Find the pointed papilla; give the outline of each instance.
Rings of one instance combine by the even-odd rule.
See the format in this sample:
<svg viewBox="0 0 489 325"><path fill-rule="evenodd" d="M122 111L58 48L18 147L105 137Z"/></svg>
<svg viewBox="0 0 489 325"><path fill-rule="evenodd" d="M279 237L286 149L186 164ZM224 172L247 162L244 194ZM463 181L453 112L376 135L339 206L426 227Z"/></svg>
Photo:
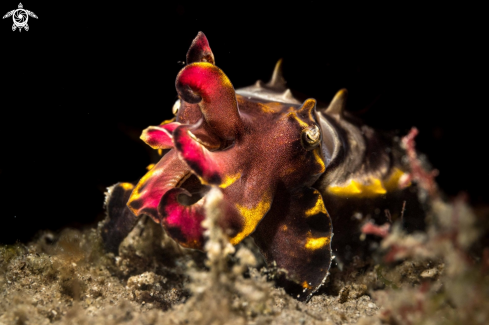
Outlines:
<svg viewBox="0 0 489 325"><path fill-rule="evenodd" d="M279 59L276 64L273 72L271 80L267 83L267 86L279 90L284 90L286 87L286 82L283 76L283 69L282 67L283 63L283 59Z"/></svg>
<svg viewBox="0 0 489 325"><path fill-rule="evenodd" d="M345 109L346 105L347 93L348 93L346 89L340 89L336 94L326 110L324 112L328 114L341 116L343 113Z"/></svg>
<svg viewBox="0 0 489 325"><path fill-rule="evenodd" d="M193 41L187 53L186 59L188 64L199 62L207 62L211 64L215 65L215 60L207 39L203 32L199 32L195 39Z"/></svg>

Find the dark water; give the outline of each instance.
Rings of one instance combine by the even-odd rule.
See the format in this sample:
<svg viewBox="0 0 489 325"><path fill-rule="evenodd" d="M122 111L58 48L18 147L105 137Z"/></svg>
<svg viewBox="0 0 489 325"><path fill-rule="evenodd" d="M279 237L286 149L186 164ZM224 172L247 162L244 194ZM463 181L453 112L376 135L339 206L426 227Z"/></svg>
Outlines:
<svg viewBox="0 0 489 325"><path fill-rule="evenodd" d="M382 129L397 129L404 135L412 125L419 127L418 147L440 171L439 184L450 196L466 190L474 203L487 203L489 174L485 159L486 121L483 115L487 107L483 85L485 69L481 20L477 18L477 9L410 7L408 3L383 7L344 7L316 2L302 2L290 7L280 3L269 7L245 2L220 7L216 4L166 4L146 2L93 4L46 4L24 3L24 8L35 12L39 19L29 18L30 31L12 32L10 18L0 21L2 78L0 110L0 243L29 240L39 229L58 229L68 225L77 227L95 222L102 217L103 192L106 187L119 181L133 181L142 176L151 160L151 152L138 138L142 129L171 117L171 108L176 98L174 82L189 45L200 29L207 35L218 65L230 78L236 88L251 84L257 79L268 80L277 58L285 58L285 76L291 88L309 96L328 102L338 89L347 88L350 94L348 108L359 113L370 124ZM2 15L18 6L16 2L1 2Z"/></svg>

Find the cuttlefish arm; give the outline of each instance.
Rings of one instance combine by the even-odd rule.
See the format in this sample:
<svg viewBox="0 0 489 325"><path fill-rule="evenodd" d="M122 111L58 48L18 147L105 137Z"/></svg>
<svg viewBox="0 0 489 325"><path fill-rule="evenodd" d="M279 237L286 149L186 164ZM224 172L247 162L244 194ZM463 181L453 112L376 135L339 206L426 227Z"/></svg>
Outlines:
<svg viewBox="0 0 489 325"><path fill-rule="evenodd" d="M240 152L237 145L228 150L212 152L206 149L192 134L192 126L182 125L173 132L173 140L180 159L186 163L202 184L217 186L221 189L224 198L221 207L223 211L223 217L219 224L226 230L232 244L237 244L252 232L269 209L272 201L272 195L267 182L258 182L253 179L242 179L242 173L246 174L244 165L239 164ZM184 188L174 188L165 193L159 207L159 213L162 218L162 224L174 239L185 247L196 248L203 248L203 240L201 223L204 217L205 196L195 203L191 194ZM248 191L250 186L254 188L254 191ZM256 183L261 185L257 188Z"/></svg>
<svg viewBox="0 0 489 325"><path fill-rule="evenodd" d="M174 130L174 144L179 156L192 170L196 176L200 179L203 184L215 185L220 187L225 188L234 183L240 176L239 167L233 166L237 163L232 161L238 157L233 156L233 151L219 152L210 152L205 146L201 145L199 139L196 138L192 132L192 127L187 125L183 125ZM235 170L231 172L234 168Z"/></svg>
<svg viewBox="0 0 489 325"><path fill-rule="evenodd" d="M154 149L169 149L173 147L172 136L173 131L179 126L182 125L178 122L174 122L170 123L157 126L151 126L144 130L143 131L140 137L144 142Z"/></svg>
<svg viewBox="0 0 489 325"><path fill-rule="evenodd" d="M154 222L160 223L161 219L158 213L158 206L164 194L170 190L178 186L179 183L189 175L191 171L188 167L178 156L176 150L170 150L167 154L163 156L159 162L142 178L132 192L127 204L134 215L139 216L143 214L148 215L153 218Z"/></svg>
<svg viewBox="0 0 489 325"><path fill-rule="evenodd" d="M282 193L276 196L272 207L266 216L258 226L252 236L269 264L275 262L277 267L287 271L287 279L300 285L300 290L295 292L299 300L306 300L322 286L328 274L332 258L331 244L332 232L331 219L324 205L321 194L315 188L305 187L299 191L292 193Z"/></svg>

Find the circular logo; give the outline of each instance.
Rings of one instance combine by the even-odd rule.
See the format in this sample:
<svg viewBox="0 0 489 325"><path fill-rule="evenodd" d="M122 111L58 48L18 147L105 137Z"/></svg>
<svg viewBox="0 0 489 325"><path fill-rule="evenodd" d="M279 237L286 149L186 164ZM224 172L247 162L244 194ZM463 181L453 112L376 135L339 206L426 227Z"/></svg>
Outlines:
<svg viewBox="0 0 489 325"><path fill-rule="evenodd" d="M28 15L26 11L22 9L18 9L14 12L13 16L14 24L18 27L22 27L26 25L28 20Z"/></svg>

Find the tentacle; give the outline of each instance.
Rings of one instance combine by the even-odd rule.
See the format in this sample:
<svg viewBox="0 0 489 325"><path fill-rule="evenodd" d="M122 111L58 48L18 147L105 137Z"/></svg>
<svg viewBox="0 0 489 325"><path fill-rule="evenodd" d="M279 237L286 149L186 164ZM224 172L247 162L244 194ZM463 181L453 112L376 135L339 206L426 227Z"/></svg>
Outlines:
<svg viewBox="0 0 489 325"><path fill-rule="evenodd" d="M179 72L176 81L176 88L180 98L189 103L198 103L205 120L218 136L225 140L234 140L239 132L241 132L243 125L238 109L235 92L233 87L227 76L218 67L206 62L191 63Z"/></svg>
<svg viewBox="0 0 489 325"><path fill-rule="evenodd" d="M179 159L177 152L171 149L139 182L133 191L127 205L136 216L143 214L151 216L156 222L160 222L160 218L158 214L158 206L162 197L166 192L175 187L183 180L190 175L191 172L188 166L183 161Z"/></svg>
<svg viewBox="0 0 489 325"><path fill-rule="evenodd" d="M211 152L198 142L200 141L193 135L191 127L187 125L183 125L174 130L173 134L175 147L178 152L179 156L193 171L203 184L210 184L225 188L232 184L241 177L239 170L235 170L233 175L226 172L233 167L233 164L228 156L223 152Z"/></svg>
<svg viewBox="0 0 489 325"><path fill-rule="evenodd" d="M121 242L135 226L139 218L135 215L132 212L126 205L131 194L135 186L135 183L118 183L106 189L107 190L105 204L107 216L106 220L102 228L101 234L104 244L106 250L115 254L118 255L118 249Z"/></svg>
<svg viewBox="0 0 489 325"><path fill-rule="evenodd" d="M215 60L207 39L203 32L199 32L195 39L193 41L187 53L187 65L195 62L207 62L211 64L215 65Z"/></svg>
<svg viewBox="0 0 489 325"><path fill-rule="evenodd" d="M268 263L276 262L278 267L285 269L288 273L288 279L300 284L301 290L297 292L299 300L305 300L316 291L324 282L328 274L332 258L331 245L332 230L331 221L323 202L321 194L313 188L305 188L300 192L292 195L282 192L282 196L277 196L271 209L252 235L252 236L264 255Z"/></svg>
<svg viewBox="0 0 489 325"><path fill-rule="evenodd" d="M182 124L176 122L166 124L157 126L151 126L144 130L143 131L140 138L153 149L168 149L173 147L172 136L173 131Z"/></svg>

